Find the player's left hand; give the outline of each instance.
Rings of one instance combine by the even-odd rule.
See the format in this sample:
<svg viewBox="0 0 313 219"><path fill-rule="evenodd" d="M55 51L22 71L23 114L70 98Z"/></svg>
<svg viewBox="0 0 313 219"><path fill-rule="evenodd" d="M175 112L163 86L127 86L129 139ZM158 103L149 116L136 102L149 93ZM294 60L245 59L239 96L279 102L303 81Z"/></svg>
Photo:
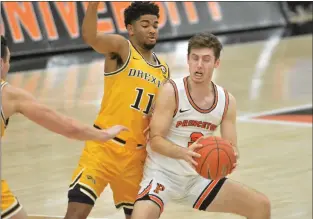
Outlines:
<svg viewBox="0 0 313 219"><path fill-rule="evenodd" d="M234 151L234 154L236 158L236 162L234 163L232 168L230 172L231 173L235 170L238 165L239 155L239 153L237 147L232 145L231 143L231 145Z"/></svg>

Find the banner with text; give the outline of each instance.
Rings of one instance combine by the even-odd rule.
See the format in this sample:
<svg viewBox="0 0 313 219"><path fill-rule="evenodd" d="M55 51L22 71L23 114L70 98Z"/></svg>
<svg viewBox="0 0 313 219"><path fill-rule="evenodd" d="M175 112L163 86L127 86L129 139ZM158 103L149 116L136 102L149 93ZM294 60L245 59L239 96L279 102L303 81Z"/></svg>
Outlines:
<svg viewBox="0 0 313 219"><path fill-rule="evenodd" d="M12 56L47 53L57 51L70 51L89 47L83 41L81 35L81 25L89 2L1 2L1 34L4 34L8 40L11 50ZM283 26L286 22L281 11L279 2L190 2L156 2L160 7L159 30L159 38L162 40L174 39L178 37L188 37L195 33L203 31L209 31L213 33L229 32L276 26ZM116 33L121 34L127 37L127 32L124 23L124 9L129 6L130 2L101 2L98 9L98 31L106 33Z"/></svg>

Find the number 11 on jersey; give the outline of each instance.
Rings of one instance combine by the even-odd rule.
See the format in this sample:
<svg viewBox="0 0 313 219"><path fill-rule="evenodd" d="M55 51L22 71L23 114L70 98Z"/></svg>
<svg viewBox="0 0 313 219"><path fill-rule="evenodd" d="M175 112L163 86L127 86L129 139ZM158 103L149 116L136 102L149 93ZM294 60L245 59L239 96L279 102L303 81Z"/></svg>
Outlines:
<svg viewBox="0 0 313 219"><path fill-rule="evenodd" d="M131 105L131 107L139 111L141 111L141 109L139 107L142 99L144 95L143 96L144 90L143 88L136 88L137 94L134 104ZM148 114L151 108L153 101L155 95L153 94L148 93L147 95L149 99L148 103L144 110L143 111L144 114Z"/></svg>

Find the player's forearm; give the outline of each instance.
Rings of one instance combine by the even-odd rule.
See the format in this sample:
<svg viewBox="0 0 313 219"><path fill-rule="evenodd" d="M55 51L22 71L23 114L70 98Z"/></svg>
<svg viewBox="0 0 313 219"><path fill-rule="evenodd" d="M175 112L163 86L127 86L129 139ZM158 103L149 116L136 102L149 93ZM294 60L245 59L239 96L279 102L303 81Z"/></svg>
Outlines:
<svg viewBox="0 0 313 219"><path fill-rule="evenodd" d="M44 105L34 102L30 105L26 106L25 104L21 104L20 108L20 112L25 116L34 122L43 127L51 131L64 136L70 138L78 140L99 140L105 138L105 133L102 133L103 131L98 130L90 126L83 124L78 121L63 115L49 108Z"/></svg>
<svg viewBox="0 0 313 219"><path fill-rule="evenodd" d="M94 128L94 127L81 124L76 121L74 121L74 125L71 128L67 133L68 135L67 137L78 140L85 141L89 140L100 141L105 141L111 139L109 134L107 134L103 129L102 131Z"/></svg>
<svg viewBox="0 0 313 219"><path fill-rule="evenodd" d="M55 130L55 132L57 132L62 135L69 138L83 141L90 140L99 140L99 137L100 133L95 128L80 124L74 121L67 121L67 123L73 123L71 124L67 124L62 127L61 125L60 130L60 131ZM50 130L53 129L52 125Z"/></svg>
<svg viewBox="0 0 313 219"><path fill-rule="evenodd" d="M96 39L97 33L97 11L98 5L96 4L90 4L87 9L86 12L85 16L83 20L82 29L82 35L85 42L89 44L94 40Z"/></svg>
<svg viewBox="0 0 313 219"><path fill-rule="evenodd" d="M173 143L167 140L163 137L159 136L154 136L150 141L151 149L156 152L165 156L176 159L182 159L182 150L184 150L184 148Z"/></svg>

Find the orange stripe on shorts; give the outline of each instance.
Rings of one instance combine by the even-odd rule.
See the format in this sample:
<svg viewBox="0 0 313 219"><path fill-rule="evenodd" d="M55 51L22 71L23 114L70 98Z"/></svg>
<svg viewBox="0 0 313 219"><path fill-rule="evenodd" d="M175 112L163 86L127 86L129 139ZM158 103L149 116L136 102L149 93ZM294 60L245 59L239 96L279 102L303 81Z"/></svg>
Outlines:
<svg viewBox="0 0 313 219"><path fill-rule="evenodd" d="M212 190L216 185L219 181L220 180L215 180L211 182L211 183L203 193L199 199L196 203L194 208L197 209L199 209L201 205L206 198L210 193Z"/></svg>

